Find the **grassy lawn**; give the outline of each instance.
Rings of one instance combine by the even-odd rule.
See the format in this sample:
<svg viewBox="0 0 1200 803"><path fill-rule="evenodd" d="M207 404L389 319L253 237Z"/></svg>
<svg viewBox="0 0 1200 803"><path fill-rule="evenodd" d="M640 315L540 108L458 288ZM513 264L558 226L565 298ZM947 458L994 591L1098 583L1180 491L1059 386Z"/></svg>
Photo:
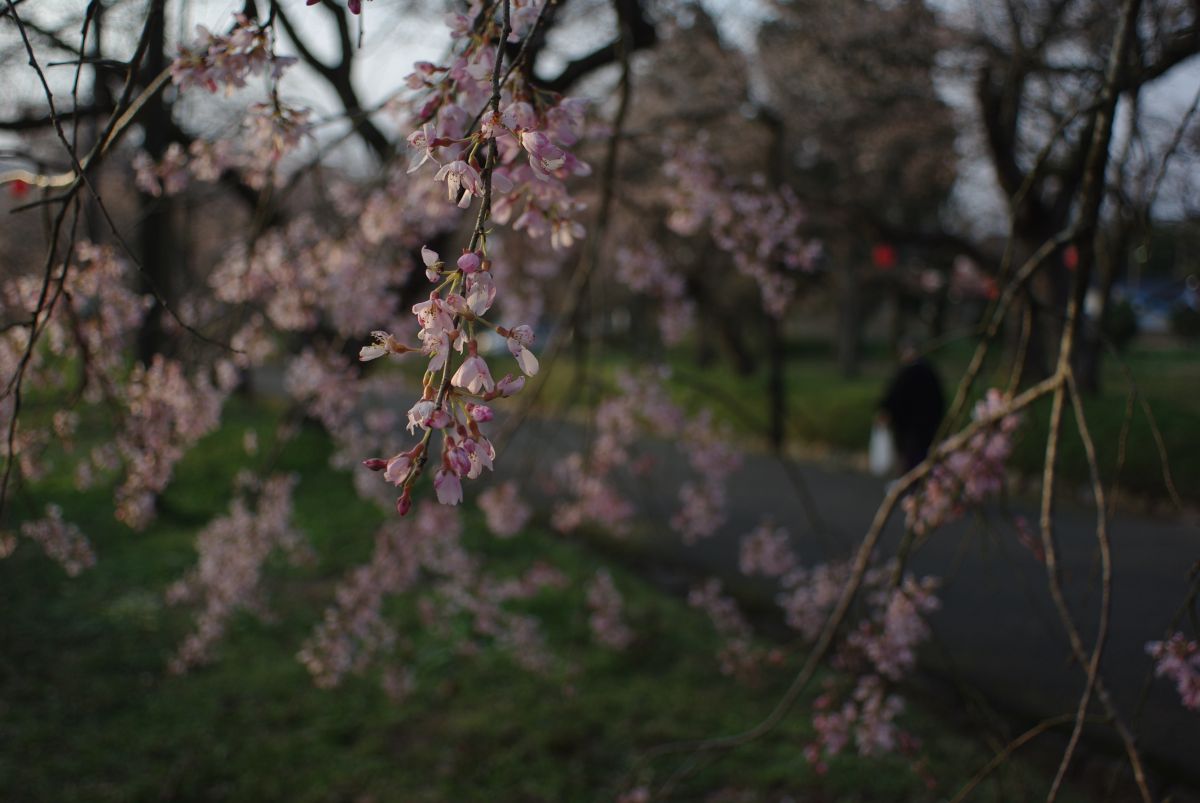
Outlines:
<svg viewBox="0 0 1200 803"><path fill-rule="evenodd" d="M868 349L858 378L842 378L828 343L801 340L791 344L786 368L788 435L794 442L844 452L865 452L876 407L896 366L880 345ZM1176 487L1185 500L1200 498L1200 451L1185 446L1200 441L1200 353L1194 347L1134 348L1122 357L1139 391L1149 403L1166 445L1170 468ZM1130 384L1127 372L1113 357L1105 358L1100 396L1085 398L1085 408L1106 483L1117 477L1122 490L1148 497L1166 497L1160 453L1140 401L1135 401L1128 427L1123 465L1117 474L1119 445L1125 424ZM672 369L672 391L681 403L693 407L707 404L751 443L761 442L767 429L766 370L742 377L723 363L698 367L691 352L675 351L665 356ZM1041 475L1050 408L1049 398L1033 407L1019 435L1011 466L1027 476ZM973 345L959 341L930 355L942 378L947 396L951 396L969 361ZM1082 444L1069 426L1060 453L1060 469L1068 484L1085 485L1089 477ZM576 368L568 357L548 376L545 397L557 401L579 398ZM609 349L589 367L587 377L598 389L609 388L616 370L632 367L629 359ZM1007 366L995 365L986 369L976 384L976 399L989 387L1003 387L1008 380ZM1068 408L1067 425L1074 419Z"/></svg>
<svg viewBox="0 0 1200 803"><path fill-rule="evenodd" d="M409 647L419 688L400 703L387 698L374 676L354 678L336 690L318 690L294 656L345 570L366 558L380 513L354 496L349 477L327 467L329 444L319 430L307 428L279 454L278 469L303 472L297 495L297 520L319 553L317 563L297 568L279 562L269 567L271 623L239 615L213 664L179 677L166 673L167 659L189 627L188 612L163 605L163 590L194 561L192 538L206 519L225 510L232 473L250 460L240 448L245 429L257 430L264 449L270 449L275 412L235 403L222 430L210 437L180 466L158 522L145 533L132 534L114 521L104 491L76 492L57 474L20 496L26 513L51 500L61 503L68 518L85 524L98 552L97 566L73 580L26 542L0 568L0 800L27 801L609 801L638 781L659 784L680 765L676 758L637 766L638 751L665 741L739 731L759 720L776 701L801 656L788 651L783 665L755 683L735 682L716 671L716 639L707 619L584 545L559 539L536 527L508 542L489 537L470 517L467 539L499 574L517 574L536 559L548 561L576 582L519 604L542 619L555 662L545 674L528 673L497 649L466 659L419 626L412 599L396 599L391 610ZM991 756L979 742L942 724L918 704L911 705L904 724L922 738L933 789L901 758L837 758L825 776L814 775L800 754L811 733L802 709L769 736L736 751L701 760L675 789L674 800L933 801L954 790ZM582 583L605 564L625 597L627 619L640 635L622 654L598 647L590 639ZM1020 800L1045 788L1046 778L1019 763L1005 768L973 800Z"/></svg>

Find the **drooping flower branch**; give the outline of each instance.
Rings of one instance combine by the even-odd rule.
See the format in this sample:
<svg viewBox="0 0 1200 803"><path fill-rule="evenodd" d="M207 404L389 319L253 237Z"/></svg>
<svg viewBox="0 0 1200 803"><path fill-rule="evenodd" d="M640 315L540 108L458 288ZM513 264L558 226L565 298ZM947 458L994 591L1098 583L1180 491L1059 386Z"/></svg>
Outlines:
<svg viewBox="0 0 1200 803"><path fill-rule="evenodd" d="M1000 492L1003 487L1007 461L1012 451L1012 438L1021 421L1021 416L1014 413L1000 417L993 425L981 429L958 449L938 459L919 488L902 502L909 528L918 535L929 532L956 518L966 509ZM1011 400L1006 398L997 389L991 389L975 407L972 418L976 421L988 420L1007 409Z"/></svg>
<svg viewBox="0 0 1200 803"><path fill-rule="evenodd" d="M506 223L516 205L523 201L526 209L513 225L536 236L544 232L538 221L549 215L553 243L564 247L581 232L570 217L580 206L566 195L564 179L587 168L561 146L576 141L583 105L572 100L549 104L524 84L523 74L511 68L504 73L505 49L512 33L511 1L495 4L473 6L470 14L451 17L452 36L462 45L455 61L447 68L421 62L409 79L409 85L427 96L417 116L425 122L408 137L414 156L410 173L431 162L438 166L433 180L445 183L448 200L465 209L479 199L477 220L467 248L451 265L426 246L421 251L427 277L435 286L428 299L411 308L418 326L417 345L406 344L389 332L376 332L374 342L360 350L360 360L417 352L428 358L421 397L408 413L409 432L423 431L418 443L388 459L373 458L364 462L401 491L395 506L402 516L412 507L412 489L429 461L435 431L441 435L440 465L432 478L436 497L444 504L456 505L463 500L462 480L477 478L494 464L495 448L480 428L494 417L489 402L518 393L540 366L531 349L535 332L526 324L506 328L488 317L497 295L487 237L492 222ZM503 339L520 372L495 379L479 338L486 329ZM482 105L472 122L466 109ZM515 163L523 152L527 162Z"/></svg>

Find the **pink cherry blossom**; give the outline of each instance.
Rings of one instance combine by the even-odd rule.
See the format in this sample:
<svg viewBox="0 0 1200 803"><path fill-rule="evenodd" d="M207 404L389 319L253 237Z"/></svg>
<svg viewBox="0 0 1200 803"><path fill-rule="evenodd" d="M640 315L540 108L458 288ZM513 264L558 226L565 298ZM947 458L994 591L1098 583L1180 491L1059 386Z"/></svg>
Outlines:
<svg viewBox="0 0 1200 803"><path fill-rule="evenodd" d="M508 374L496 384L495 392L502 397L509 397L515 395L521 391L525 383L525 376L519 376L515 378L510 374Z"/></svg>
<svg viewBox="0 0 1200 803"><path fill-rule="evenodd" d="M563 166L565 159L564 152L552 143L550 139L545 133L536 131L524 131L519 135L520 145L529 153L529 163L537 177L544 180L549 178L553 172Z"/></svg>
<svg viewBox="0 0 1200 803"><path fill-rule="evenodd" d="M471 393L478 395L494 389L495 385L485 360L476 354L472 354L464 360L452 377L451 381L452 385L465 389Z"/></svg>
<svg viewBox="0 0 1200 803"><path fill-rule="evenodd" d="M438 147L438 140L434 126L430 123L425 123L422 127L412 132L407 138L407 142L413 153L407 172L412 173L420 169L426 162L431 161L440 165L435 153Z"/></svg>
<svg viewBox="0 0 1200 803"><path fill-rule="evenodd" d="M519 533L530 519L532 512L521 498L516 483L511 481L490 486L479 495L478 502L485 515L485 520L488 528L496 537L509 538Z"/></svg>
<svg viewBox="0 0 1200 803"><path fill-rule="evenodd" d="M470 204L472 197L483 195L483 184L479 173L465 161L457 160L441 167L435 176L435 180L446 182L448 200L457 202L460 207L465 208Z"/></svg>
<svg viewBox="0 0 1200 803"><path fill-rule="evenodd" d="M603 645L615 650L625 650L634 639L634 633L625 622L623 616L623 598L612 579L611 575L606 569L599 569L595 574L587 589L587 603L590 610L589 623L594 638Z"/></svg>
<svg viewBox="0 0 1200 803"><path fill-rule="evenodd" d="M1195 711L1200 711L1200 643L1186 639L1183 633L1176 632L1167 641L1149 642L1146 646L1146 651L1155 661L1155 676L1168 678L1174 681L1182 704L1185 708Z"/></svg>
<svg viewBox="0 0 1200 803"><path fill-rule="evenodd" d="M438 501L445 505L457 505L463 501L463 491L459 477L451 470L443 468L436 473L433 483Z"/></svg>
<svg viewBox="0 0 1200 803"><path fill-rule="evenodd" d="M382 331L377 331L372 333L375 341L370 345L361 348L359 354L359 361L370 361L388 354L403 354L412 349L398 342L392 334Z"/></svg>
<svg viewBox="0 0 1200 803"><path fill-rule="evenodd" d="M535 376L540 368L537 358L528 347L533 344L534 336L532 328L526 325L522 325L509 330L507 337L507 345L510 351L517 361L523 373L528 376Z"/></svg>
<svg viewBox="0 0 1200 803"><path fill-rule="evenodd" d="M438 271L443 265L437 252L434 251L423 245L421 249L421 253L422 261L426 269L426 274L430 281L437 281L438 275Z"/></svg>

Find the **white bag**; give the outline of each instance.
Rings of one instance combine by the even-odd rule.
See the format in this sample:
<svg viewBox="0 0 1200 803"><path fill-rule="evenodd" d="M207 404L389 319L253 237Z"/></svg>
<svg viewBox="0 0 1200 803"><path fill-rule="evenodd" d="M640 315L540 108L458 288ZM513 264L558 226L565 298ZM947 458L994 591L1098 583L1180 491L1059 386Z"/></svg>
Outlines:
<svg viewBox="0 0 1200 803"><path fill-rule="evenodd" d="M870 439L869 450L869 469L872 474L878 477L886 476L892 472L895 462L895 450L891 431L887 424L877 421L873 426Z"/></svg>

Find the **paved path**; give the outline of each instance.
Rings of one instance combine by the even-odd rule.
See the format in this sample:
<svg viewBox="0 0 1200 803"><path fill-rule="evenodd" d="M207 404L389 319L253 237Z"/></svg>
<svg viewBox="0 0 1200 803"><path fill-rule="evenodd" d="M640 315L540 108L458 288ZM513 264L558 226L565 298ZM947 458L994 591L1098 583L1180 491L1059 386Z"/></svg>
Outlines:
<svg viewBox="0 0 1200 803"><path fill-rule="evenodd" d="M981 692L996 709L1026 721L1075 711L1084 675L1072 662L1046 586L1044 567L1018 541L1010 518L996 508L937 531L910 562L914 572L942 576L942 609L930 617L936 644L923 655L923 664L931 673L958 678ZM797 550L806 562L845 555L865 532L884 494L883 482L859 472L804 462L793 465L830 532L818 537L797 487L777 461L767 455L750 455L730 484L729 522L717 536L689 549L678 542L665 526L683 470L666 444L652 446L660 455L658 474L632 486L651 521L664 523L655 546L693 569L727 577L736 573L738 539L768 515L792 532ZM1146 641L1159 639L1184 598L1189 568L1200 559L1200 528L1194 524L1122 515L1109 524L1115 569L1110 637L1101 668L1126 719L1131 719L1151 665L1143 650ZM1183 710L1171 682L1154 680L1139 722L1140 743L1153 763L1200 783L1200 714ZM1089 646L1097 625L1099 565L1095 545L1095 513L1082 506L1064 503L1056 517L1062 572L1070 603ZM515 437L502 461L512 471L530 475L530 461L580 442L579 429L566 425L531 421ZM882 548L892 553L903 530L899 518L890 523ZM1015 502L1011 509L1037 521L1032 504Z"/></svg>

